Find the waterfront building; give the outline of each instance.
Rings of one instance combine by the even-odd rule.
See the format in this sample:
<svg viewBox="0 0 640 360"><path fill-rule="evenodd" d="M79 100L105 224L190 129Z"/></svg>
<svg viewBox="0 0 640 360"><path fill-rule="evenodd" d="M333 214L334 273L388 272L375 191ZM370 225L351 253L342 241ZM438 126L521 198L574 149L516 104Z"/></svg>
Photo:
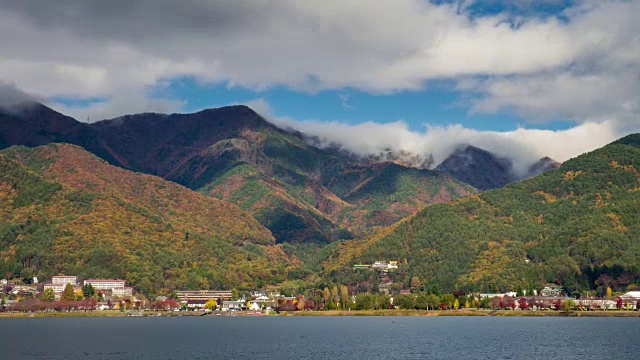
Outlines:
<svg viewBox="0 0 640 360"><path fill-rule="evenodd" d="M232 298L232 292L224 290L190 290L186 291L176 291L177 298L181 301L203 300L205 302L211 299L217 300L221 299L224 300Z"/></svg>

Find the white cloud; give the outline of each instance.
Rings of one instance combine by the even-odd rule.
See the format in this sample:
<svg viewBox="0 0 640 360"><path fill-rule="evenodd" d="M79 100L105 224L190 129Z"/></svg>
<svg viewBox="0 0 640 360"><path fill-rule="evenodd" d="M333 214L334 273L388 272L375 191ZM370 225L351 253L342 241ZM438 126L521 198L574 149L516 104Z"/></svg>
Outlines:
<svg viewBox="0 0 640 360"><path fill-rule="evenodd" d="M424 0L378 0L374 5L368 0L328 0L320 2L291 0L224 1L220 0L144 0L138 1L66 0L47 7L37 0L0 0L0 79L12 82L28 93L43 97L106 98L105 102L82 108L53 104L58 109L84 120L89 114L93 119L143 111L176 111L182 106L179 100L150 97L147 90L176 77L190 76L199 81L260 89L280 85L299 90L354 89L378 93L422 89L429 80L446 79L459 82L459 88L474 112L512 112L538 122L567 117L581 124L576 129L604 128L600 136L591 139L595 145L608 136L607 128L637 128L640 111L640 21L640 1L581 1L564 12L564 19L537 16L513 18L506 14L471 18L467 12L475 0L436 5ZM437 133L453 138L473 135L473 131L457 126L414 134L400 122L385 124L365 123L354 129L365 132L389 131L392 136L358 140L354 133L354 148L406 147L420 148ZM551 139L570 135L569 131L543 133ZM517 0L513 8L531 7L532 0ZM561 160L568 156L558 149L556 153L545 153ZM350 127L336 123L327 125L349 132ZM309 123L309 127L321 132L324 124ZM504 138L518 139L517 130Z"/></svg>
<svg viewBox="0 0 640 360"><path fill-rule="evenodd" d="M14 83L12 83L0 80L0 108L10 108L34 101L38 100L37 99L18 88Z"/></svg>
<svg viewBox="0 0 640 360"><path fill-rule="evenodd" d="M471 19L454 4L437 6L421 0L380 0L373 6L367 0L309 2L256 0L244 2L216 1L184 1L179 4L167 0L130 2L117 0L112 2L67 0L45 8L36 0L13 1L0 0L1 78L13 80L22 88L46 95L105 96L129 83L136 86L152 85L171 76L192 75L204 81L226 81L240 86L263 87L278 84L302 88L339 88L347 86L378 92L421 88L426 80L437 78L453 78L463 75L495 75L528 74L562 68L576 63L620 57L637 58L637 49L628 50L628 40L637 40L638 23L634 17L640 10L638 2L604 2L599 5L566 12L572 18L568 24L553 18L522 19L517 27L510 26L503 15Z"/></svg>
<svg viewBox="0 0 640 360"><path fill-rule="evenodd" d="M521 128L507 132L482 131L466 128L460 124L445 126L426 126L424 132L412 131L404 121L385 123L368 122L352 125L339 122L327 122L312 120L300 120L274 115L269 103L261 98L245 103L274 124L281 127L294 129L318 138L320 147L336 146L360 156L383 155L390 150L395 153L405 152L418 155L424 158L429 156L433 158L432 168L444 160L460 146L469 144L489 151L501 157L512 159L515 174L524 174L530 166L544 156L548 156L557 161L563 162L582 153L590 151L608 144L623 135L611 121L597 123L589 121L566 130L545 130Z"/></svg>

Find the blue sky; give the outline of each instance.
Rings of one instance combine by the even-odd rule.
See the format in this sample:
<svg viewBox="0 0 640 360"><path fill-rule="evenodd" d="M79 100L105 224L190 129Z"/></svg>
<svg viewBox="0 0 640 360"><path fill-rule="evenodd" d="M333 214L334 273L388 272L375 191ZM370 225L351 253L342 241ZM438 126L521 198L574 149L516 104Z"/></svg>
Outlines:
<svg viewBox="0 0 640 360"><path fill-rule="evenodd" d="M158 96L181 99L185 102L181 110L185 112L193 112L206 108L222 106L235 103L248 104L259 98L268 102L274 114L303 120L308 119L324 121L339 121L349 124L355 124L369 121L385 123L401 120L406 122L412 130L422 131L425 124L440 126L451 124L463 124L467 127L478 130L511 131L521 127L554 129L566 129L576 124L572 121L557 119L543 123L535 123L527 124L526 119L506 112L495 114L473 114L464 100L465 94L456 90L453 84L444 81L431 83L423 90L400 91L389 94L374 94L351 88L313 92L292 90L282 86L264 90L254 90L241 87L230 87L224 84L216 85L205 85L186 78L172 81L169 85L158 90Z"/></svg>
<svg viewBox="0 0 640 360"><path fill-rule="evenodd" d="M247 103L272 122L306 132L356 152L375 153L390 149L443 155L468 142L509 157L518 152L526 162L546 154L560 161L605 144L640 127L640 21L640 0L376 0L325 0L321 2L290 0L201 0L197 1L111 2L107 8L102 0L63 0L45 9L36 0L0 1L0 97L7 86L32 95L57 110L85 122L144 112L188 112L232 104Z"/></svg>

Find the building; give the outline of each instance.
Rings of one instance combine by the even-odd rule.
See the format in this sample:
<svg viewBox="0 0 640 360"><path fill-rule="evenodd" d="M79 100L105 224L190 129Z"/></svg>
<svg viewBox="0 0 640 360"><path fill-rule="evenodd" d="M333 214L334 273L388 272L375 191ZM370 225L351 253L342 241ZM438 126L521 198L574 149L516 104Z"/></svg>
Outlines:
<svg viewBox="0 0 640 360"><path fill-rule="evenodd" d="M217 300L222 299L220 300L231 299L232 297L232 291L207 290L195 290L191 291L176 291L177 298L181 301L202 300L206 302L211 299Z"/></svg>
<svg viewBox="0 0 640 360"><path fill-rule="evenodd" d="M77 283L77 277L75 276L53 276L52 279L52 284L57 285L62 285L63 287L68 283L72 284L74 287Z"/></svg>
<svg viewBox="0 0 640 360"><path fill-rule="evenodd" d="M241 310L246 308L246 301L242 300L230 300L226 301L223 301L222 306L222 310L224 311L237 310Z"/></svg>
<svg viewBox="0 0 640 360"><path fill-rule="evenodd" d="M187 301L183 301L180 303L186 304L187 309L192 310L201 310L206 309L206 304L208 300L185 300Z"/></svg>
<svg viewBox="0 0 640 360"><path fill-rule="evenodd" d="M44 286L44 290L51 289L52 289L55 297L55 300L59 300L66 284L45 284Z"/></svg>
<svg viewBox="0 0 640 360"><path fill-rule="evenodd" d="M630 291L620 296L623 300L623 301L640 300L640 291Z"/></svg>
<svg viewBox="0 0 640 360"><path fill-rule="evenodd" d="M55 297L55 300L59 300L64 290L67 285L68 284L72 284L74 293L82 292L82 288L76 285L71 283L67 283L67 284L45 284L44 286L44 290L51 289L52 289Z"/></svg>
<svg viewBox="0 0 640 360"><path fill-rule="evenodd" d="M125 288L125 280L103 279L89 279L84 281L84 285L91 284L94 289L99 290L111 290L115 288Z"/></svg>
<svg viewBox="0 0 640 360"><path fill-rule="evenodd" d="M131 287L118 287L116 288L112 288L112 296L125 297L130 297L133 295Z"/></svg>
<svg viewBox="0 0 640 360"><path fill-rule="evenodd" d="M496 297L502 298L506 295L502 293L481 293L476 297L479 299L488 298L492 299Z"/></svg>
<svg viewBox="0 0 640 360"><path fill-rule="evenodd" d="M540 292L540 295L544 297L556 297L560 296L562 291L560 289L553 287L549 286L545 286Z"/></svg>

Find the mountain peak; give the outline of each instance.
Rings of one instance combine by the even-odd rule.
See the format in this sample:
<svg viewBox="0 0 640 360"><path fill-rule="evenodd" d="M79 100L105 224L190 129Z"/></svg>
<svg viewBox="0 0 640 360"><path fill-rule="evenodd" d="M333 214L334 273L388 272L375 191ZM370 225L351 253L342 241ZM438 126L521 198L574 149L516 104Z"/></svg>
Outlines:
<svg viewBox="0 0 640 360"><path fill-rule="evenodd" d="M510 160L505 158L500 158L486 150L470 145L466 144L461 146L440 164L436 168L436 169L447 173L459 180L469 184L480 190L486 190L501 187L513 181L512 168L512 164Z"/></svg>
<svg viewBox="0 0 640 360"><path fill-rule="evenodd" d="M528 176L535 176L540 174L546 171L555 169L559 168L561 164L554 160L549 157L543 157L535 163L530 166L528 170Z"/></svg>

